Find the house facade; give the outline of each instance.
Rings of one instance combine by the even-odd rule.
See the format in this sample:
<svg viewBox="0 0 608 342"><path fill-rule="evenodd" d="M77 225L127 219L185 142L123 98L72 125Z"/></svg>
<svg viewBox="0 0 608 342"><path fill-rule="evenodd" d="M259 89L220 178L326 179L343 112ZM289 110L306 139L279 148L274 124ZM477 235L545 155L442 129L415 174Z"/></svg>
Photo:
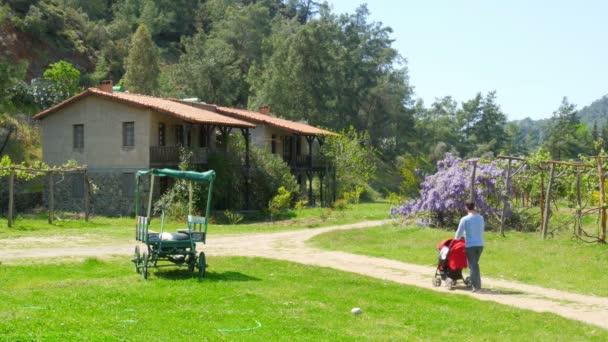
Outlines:
<svg viewBox="0 0 608 342"><path fill-rule="evenodd" d="M109 215L129 215L135 212L133 197L135 174L137 170L166 167L176 168L179 163L181 146L187 146L193 151L191 163L200 166L206 164L209 152L222 147L222 139L227 139L227 135L218 139L217 132L227 132L231 129L236 128L247 134L254 124L160 98L135 94L112 92L111 88L102 90L91 88L69 99L34 116L40 123L42 131L43 161L50 166L59 166L70 160L76 160L78 164L87 166L87 175L95 189L91 195L91 210L95 213ZM57 191L56 210L81 210L79 197L84 196L83 174L72 174L60 179L62 184ZM158 191L164 191L162 184Z"/></svg>

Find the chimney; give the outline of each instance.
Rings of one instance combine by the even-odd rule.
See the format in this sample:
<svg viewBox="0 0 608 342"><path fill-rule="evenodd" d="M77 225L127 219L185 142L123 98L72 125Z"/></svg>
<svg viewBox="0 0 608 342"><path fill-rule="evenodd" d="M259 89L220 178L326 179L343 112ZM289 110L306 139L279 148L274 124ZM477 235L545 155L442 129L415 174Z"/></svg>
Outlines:
<svg viewBox="0 0 608 342"><path fill-rule="evenodd" d="M266 105L267 106L263 106L259 107L259 113L266 115L270 115L270 107Z"/></svg>
<svg viewBox="0 0 608 342"><path fill-rule="evenodd" d="M112 93L113 91L113 84L112 80L104 80L100 81L99 89L102 91Z"/></svg>

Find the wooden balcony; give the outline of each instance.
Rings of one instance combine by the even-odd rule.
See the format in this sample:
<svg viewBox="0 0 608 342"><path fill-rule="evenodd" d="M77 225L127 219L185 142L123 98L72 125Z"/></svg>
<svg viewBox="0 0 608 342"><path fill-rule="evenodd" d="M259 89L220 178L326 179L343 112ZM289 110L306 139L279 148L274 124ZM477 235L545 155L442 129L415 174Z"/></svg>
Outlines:
<svg viewBox="0 0 608 342"><path fill-rule="evenodd" d="M177 166L180 161L180 146L154 146L150 148L150 165L154 167L165 166ZM189 163L196 164L207 164L208 150L207 148L191 148L192 156Z"/></svg>
<svg viewBox="0 0 608 342"><path fill-rule="evenodd" d="M328 161L326 157L321 155L312 155L312 165L311 162L311 155L300 155L296 156L295 160L295 164L291 162L290 156L285 156L284 154L283 158L285 162L289 164L292 168L299 169L307 169L311 168L314 170L324 169L328 165Z"/></svg>

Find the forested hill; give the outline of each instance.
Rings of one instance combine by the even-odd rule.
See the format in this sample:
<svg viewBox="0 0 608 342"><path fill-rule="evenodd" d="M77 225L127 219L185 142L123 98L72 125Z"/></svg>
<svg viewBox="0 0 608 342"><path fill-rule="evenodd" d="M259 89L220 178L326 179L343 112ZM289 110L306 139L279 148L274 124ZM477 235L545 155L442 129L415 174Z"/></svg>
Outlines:
<svg viewBox="0 0 608 342"><path fill-rule="evenodd" d="M595 123L596 124L601 127L608 123L608 95L606 95L601 98L592 102L591 104L584 107L579 111L579 115L581 122L585 123L591 129Z"/></svg>

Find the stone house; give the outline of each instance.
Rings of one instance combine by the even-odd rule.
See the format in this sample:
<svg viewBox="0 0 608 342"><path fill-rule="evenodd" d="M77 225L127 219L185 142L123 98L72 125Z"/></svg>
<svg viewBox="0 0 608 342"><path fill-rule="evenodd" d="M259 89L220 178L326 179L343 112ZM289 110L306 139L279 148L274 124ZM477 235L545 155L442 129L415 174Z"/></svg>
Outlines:
<svg viewBox="0 0 608 342"><path fill-rule="evenodd" d="M254 128L254 124L165 99L131 93L113 92L110 85L104 89L91 88L34 116L40 123L42 131L43 161L50 166L59 166L70 160L75 160L81 165L87 165L87 174L98 190L92 198L92 209L96 214L117 215L128 215L134 212L133 204L135 171L145 169L167 167L174 168L178 166L180 146L189 146L193 152L192 163L196 165L204 165L211 150L223 148L230 129L239 128L243 134L248 135L248 130ZM64 184L56 194L58 210L83 210L79 205L84 194L83 175L65 175ZM159 190L163 191L167 184L161 184Z"/></svg>
<svg viewBox="0 0 608 342"><path fill-rule="evenodd" d="M329 171L329 165L320 155L320 147L324 141L324 137L336 134L312 126L275 117L270 114L267 107L262 109L260 113L196 102L161 98L125 92L114 92L110 83L97 88L91 88L34 116L34 120L39 120L42 131L43 161L50 166L59 166L69 160L74 160L88 168L87 174L98 191L91 197L93 213L108 215L128 215L134 213L134 173L138 170L178 166L180 149L185 145L192 153L191 163L200 169L205 169L209 153L225 148L229 135L233 130L239 130L247 142L280 156L289 164L303 191L308 187L309 202L313 203L313 178L318 176L321 186L320 194L323 201L323 181ZM58 210L81 211L84 193L83 175L73 174L61 179L63 186L56 190L56 206ZM157 190L161 193L168 187L168 183L161 183Z"/></svg>

